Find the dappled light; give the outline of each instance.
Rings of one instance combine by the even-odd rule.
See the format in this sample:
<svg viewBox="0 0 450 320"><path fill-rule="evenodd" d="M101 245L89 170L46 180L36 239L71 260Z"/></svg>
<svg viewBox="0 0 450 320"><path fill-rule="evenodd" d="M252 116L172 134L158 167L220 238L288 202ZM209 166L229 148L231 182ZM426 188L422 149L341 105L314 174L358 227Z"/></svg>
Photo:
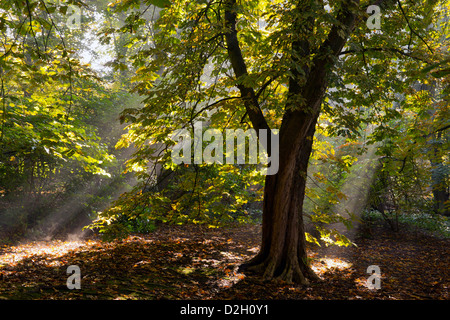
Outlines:
<svg viewBox="0 0 450 320"><path fill-rule="evenodd" d="M86 242L84 241L32 241L22 245L10 246L4 245L0 250L0 267L9 266L14 267L24 259L31 259L35 258L38 259L42 256L51 261L49 266L54 265L59 262L59 263L63 264L63 262L55 261L54 260L63 256L73 250L81 251L86 250L91 243L91 241Z"/></svg>
<svg viewBox="0 0 450 320"><path fill-rule="evenodd" d="M335 270L344 270L350 268L352 265L352 263L343 259L339 258L322 258L317 262L313 264L312 269L320 276L324 274L325 272Z"/></svg>
<svg viewBox="0 0 450 320"><path fill-rule="evenodd" d="M0 300L344 300L449 299L450 185L450 50L450 0L374 1L218 0L0 0ZM213 316L212 309L193 306L177 310L177 315ZM251 312L269 312L252 304Z"/></svg>
<svg viewBox="0 0 450 320"><path fill-rule="evenodd" d="M132 236L122 240L108 243L96 240L67 242L60 241L36 242L10 247L2 247L0 261L0 298L29 299L35 298L46 299L153 299L255 299L259 297L270 297L274 299L387 299L449 299L447 261L440 256L448 253L447 243L427 237L404 233L395 246L390 245L395 239L386 227L378 227L380 238L371 240L357 238L358 247L345 248L334 256L327 256L321 247L312 246L308 249L311 267L321 280L308 286L294 285L280 281L270 282L264 281L251 272L239 271L238 266L255 254L247 248L256 248L260 237L259 225L222 230L193 227L167 227L150 235ZM73 263L81 267L82 290L68 290L66 286L66 269ZM367 281L369 275L366 270L369 263L379 263L381 270L381 290L369 289ZM186 239L186 234L190 234L190 239ZM431 260L433 268L429 269Z"/></svg>

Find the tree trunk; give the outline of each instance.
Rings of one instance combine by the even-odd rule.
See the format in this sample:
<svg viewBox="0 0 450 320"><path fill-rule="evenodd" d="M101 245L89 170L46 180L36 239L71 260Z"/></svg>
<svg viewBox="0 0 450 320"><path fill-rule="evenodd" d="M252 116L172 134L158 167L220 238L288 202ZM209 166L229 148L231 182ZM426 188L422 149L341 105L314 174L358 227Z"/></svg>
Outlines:
<svg viewBox="0 0 450 320"><path fill-rule="evenodd" d="M436 213L447 216L450 216L450 210L448 207L447 203L449 200L449 193L444 189L439 189L437 190L433 190L433 195L435 203L435 209Z"/></svg>
<svg viewBox="0 0 450 320"><path fill-rule="evenodd" d="M354 12L359 0L347 0L337 14L337 20L342 23L333 25L326 39L318 49L311 64L307 65L298 57L307 57L311 55L308 37L294 37L292 44L292 57L293 66L290 71L288 98L279 134L279 170L277 174L267 176L265 183L263 215L262 242L260 251L249 263L242 265L241 269L253 270L263 274L264 279L278 278L285 281L306 284L308 279L319 279L307 264L306 244L302 212L305 192L308 162L310 157L315 129L327 83L327 78L334 59L341 51L355 23ZM224 4L224 17L227 30L225 34L228 57L237 79L244 79L249 75L239 44L236 26L237 17L236 0L226 0ZM241 93L247 114L255 130L270 129L260 107L255 89L240 82L237 86ZM311 16L307 21L298 17L304 17L303 13L311 10L309 3L300 1L297 6L298 16L292 24L293 34L300 34L306 29L313 36L314 20ZM267 144L266 149L270 157L272 150L271 145Z"/></svg>
<svg viewBox="0 0 450 320"><path fill-rule="evenodd" d="M289 146L280 145L280 151L289 147L292 152L280 152L280 170L276 175L266 176L264 196L262 239L260 252L249 262L240 267L244 270L255 271L262 274L264 279L280 279L289 283L294 282L304 284L308 283L307 279L319 279L307 264L306 244L302 210L306 184L306 175L309 158L311 152L317 117L312 115L305 123L299 136L299 143ZM284 134L295 134L289 131Z"/></svg>
<svg viewBox="0 0 450 320"><path fill-rule="evenodd" d="M433 193L435 209L436 213L441 214L446 216L450 216L450 209L447 204L449 200L449 194L446 183L447 177L445 170L438 170L443 167L442 158L442 154L439 148L441 144L437 143L434 143L433 148L433 156L431 160L432 174L432 193ZM440 141L442 138L442 133L438 132L436 139L436 141Z"/></svg>

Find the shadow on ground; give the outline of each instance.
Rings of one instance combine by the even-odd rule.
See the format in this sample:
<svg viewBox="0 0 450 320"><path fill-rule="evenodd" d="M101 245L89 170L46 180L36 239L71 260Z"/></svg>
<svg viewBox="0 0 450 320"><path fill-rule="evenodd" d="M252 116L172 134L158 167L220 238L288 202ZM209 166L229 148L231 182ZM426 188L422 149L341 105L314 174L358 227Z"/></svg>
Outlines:
<svg viewBox="0 0 450 320"><path fill-rule="evenodd" d="M375 227L373 239L357 238L357 247L339 248L331 251L315 246L308 249L312 265L323 281L305 286L298 286L274 281L266 282L251 274L242 274L237 272L238 265L253 256L258 250L260 226L253 225L234 228L208 229L197 226L165 227L148 236L132 236L124 240L107 243L96 240L73 242L54 241L34 243L13 247L5 247L0 250L0 298L5 299L448 299L449 276L448 265L448 241L406 232L392 234L382 226ZM81 290L69 290L66 285L67 277L66 271L69 265L79 265L81 272ZM368 265L378 265L381 270L381 290L369 290L365 280L370 276L366 272Z"/></svg>

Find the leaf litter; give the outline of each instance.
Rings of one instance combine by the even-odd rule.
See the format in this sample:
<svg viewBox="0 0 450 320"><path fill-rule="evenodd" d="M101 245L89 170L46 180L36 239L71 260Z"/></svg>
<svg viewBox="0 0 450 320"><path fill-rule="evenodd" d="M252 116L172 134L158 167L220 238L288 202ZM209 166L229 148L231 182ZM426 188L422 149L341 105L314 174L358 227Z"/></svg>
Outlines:
<svg viewBox="0 0 450 320"><path fill-rule="evenodd" d="M246 274L238 272L238 266L256 253L260 239L260 225L250 225L228 228L209 229L204 226L162 226L150 235L135 235L122 240L103 242L98 239L71 241L37 241L15 246L0 248L0 299L449 299L448 240L415 234L405 231L395 234L380 226L372 239L358 238L356 247L337 248L332 254L314 244L309 245L308 250L311 266L323 281L312 283L308 286L294 285L277 281L265 281L250 273ZM66 285L67 276L66 271L69 265L79 265L81 272L81 290L69 290ZM366 272L368 265L379 265L381 272L381 290L368 289L366 280L370 276Z"/></svg>

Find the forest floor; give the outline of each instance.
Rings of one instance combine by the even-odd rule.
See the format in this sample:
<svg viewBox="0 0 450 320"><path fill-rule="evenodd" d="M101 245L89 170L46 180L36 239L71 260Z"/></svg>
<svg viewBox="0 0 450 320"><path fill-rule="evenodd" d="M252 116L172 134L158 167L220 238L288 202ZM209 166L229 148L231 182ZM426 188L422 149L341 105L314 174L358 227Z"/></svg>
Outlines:
<svg viewBox="0 0 450 320"><path fill-rule="evenodd" d="M251 225L229 228L208 229L200 226L165 226L148 235L131 236L121 241L105 242L95 239L79 241L52 241L30 242L14 246L0 247L0 299L205 299L408 299L449 299L449 240L436 238L406 229L394 234L382 224L374 227L371 238L356 237L357 246L338 248L331 250L313 245L308 249L312 267L323 281L312 283L307 287L272 281L264 281L253 275L238 273L237 266L257 253L260 239L260 225ZM66 285L67 269L71 265L79 265L81 272L81 290L69 290ZM381 289L368 289L366 282L370 275L366 272L369 265L378 265L381 272Z"/></svg>

